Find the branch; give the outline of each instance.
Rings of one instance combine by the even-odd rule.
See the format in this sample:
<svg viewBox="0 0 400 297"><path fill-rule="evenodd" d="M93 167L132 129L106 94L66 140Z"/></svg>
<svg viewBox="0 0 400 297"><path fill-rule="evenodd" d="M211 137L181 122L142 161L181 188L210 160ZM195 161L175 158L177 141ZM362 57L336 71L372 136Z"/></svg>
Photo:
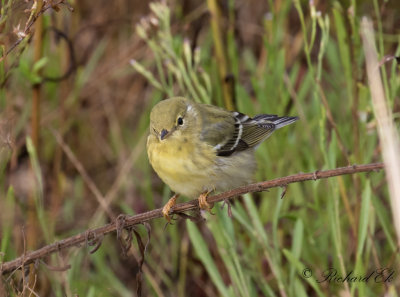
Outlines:
<svg viewBox="0 0 400 297"><path fill-rule="evenodd" d="M372 163L363 165L356 165L323 171L317 171L310 173L301 173L289 176L252 184L238 188L216 195L207 198L208 203L214 203L233 198L248 193L259 192L276 187L285 187L289 184L311 180L315 180L356 173L375 171L384 169L384 163ZM88 230L79 234L56 242L43 247L39 249L25 254L11 261L0 264L0 275L12 272L24 266L37 261L53 253L73 246L77 246L83 243L97 243L96 250L98 248L102 238L107 234L121 229L121 215L113 222L98 228L92 230ZM163 217L161 208L132 216L123 216L123 224L122 228L128 228L158 218ZM181 213L186 211L198 209L198 200L196 199L188 202L175 205L172 209L173 213Z"/></svg>

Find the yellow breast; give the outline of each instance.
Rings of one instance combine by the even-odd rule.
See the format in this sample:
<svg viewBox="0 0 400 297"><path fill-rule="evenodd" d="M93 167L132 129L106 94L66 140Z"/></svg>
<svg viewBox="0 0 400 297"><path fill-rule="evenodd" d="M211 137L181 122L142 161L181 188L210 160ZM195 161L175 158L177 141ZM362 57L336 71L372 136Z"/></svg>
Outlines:
<svg viewBox="0 0 400 297"><path fill-rule="evenodd" d="M161 179L175 192L182 194L191 198L195 198L201 193L209 189L215 188L212 182L216 175L215 164L216 157L211 146L204 144L200 144L207 147L198 147L189 142L186 138L180 139L175 138L167 139L160 141L153 135L149 135L147 143L147 150L149 159L152 166Z"/></svg>

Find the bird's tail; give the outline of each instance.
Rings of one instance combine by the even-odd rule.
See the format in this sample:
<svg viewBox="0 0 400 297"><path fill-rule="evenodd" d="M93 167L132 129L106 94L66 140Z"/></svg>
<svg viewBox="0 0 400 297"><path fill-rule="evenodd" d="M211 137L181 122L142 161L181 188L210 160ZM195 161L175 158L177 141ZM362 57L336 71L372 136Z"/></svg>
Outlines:
<svg viewBox="0 0 400 297"><path fill-rule="evenodd" d="M261 114L263 115L257 115L252 119L262 123L263 121L272 123L275 125L275 129L278 129L290 124L298 120L299 119L298 117L294 117L284 116L280 117L275 115Z"/></svg>

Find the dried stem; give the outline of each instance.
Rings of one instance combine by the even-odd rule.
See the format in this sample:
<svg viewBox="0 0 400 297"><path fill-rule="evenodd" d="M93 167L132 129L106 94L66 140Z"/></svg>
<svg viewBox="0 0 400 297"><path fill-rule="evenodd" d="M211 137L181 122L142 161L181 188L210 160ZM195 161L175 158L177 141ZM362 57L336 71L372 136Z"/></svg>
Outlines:
<svg viewBox="0 0 400 297"><path fill-rule="evenodd" d="M321 179L350 174L380 170L384 168L383 163L371 163L373 164L356 165L323 171L317 171L309 173L302 173L248 185L238 188L216 195L208 197L208 202L213 203L235 198L246 193L259 192L272 188L286 186L292 183ZM34 262L60 250L74 246L78 246L86 242L95 243L105 235L120 229L120 218L113 222L98 228L92 230L88 230L79 234L56 242L34 251L25 253L24 255L18 258L0 265L0 274L4 274L12 272L30 263ZM124 221L123 228L128 228L163 216L161 208L132 216L124 216L123 221ZM173 213L181 213L186 211L198 209L198 200L196 199L188 202L179 204L173 207Z"/></svg>
<svg viewBox="0 0 400 297"><path fill-rule="evenodd" d="M387 169L387 180L391 201L391 205L395 229L397 234L397 243L400 247L400 187L399 183L400 177L400 138L395 126L392 113L386 101L380 70L376 47L372 21L365 17L361 21L361 30L367 70L369 86L370 86L372 103L377 124L377 128L381 147L383 160Z"/></svg>
<svg viewBox="0 0 400 297"><path fill-rule="evenodd" d="M37 154L38 159L40 155L40 147L39 143L40 135L40 111L41 89L41 84L37 83L32 86L32 100L31 123L31 138ZM27 242L28 248L32 249L37 248L37 243L39 228L35 194L31 193L29 197L28 206L28 224L30 227L27 233ZM36 20L34 38L34 63L37 63L41 59L43 50L43 20L41 15ZM34 290L36 281L34 269L30 269L29 282L27 285L28 289L31 286ZM36 3L37 7L36 12L40 12L43 6L43 0L38 0ZM41 187L40 186L37 182L37 187ZM28 296L26 293L24 296Z"/></svg>

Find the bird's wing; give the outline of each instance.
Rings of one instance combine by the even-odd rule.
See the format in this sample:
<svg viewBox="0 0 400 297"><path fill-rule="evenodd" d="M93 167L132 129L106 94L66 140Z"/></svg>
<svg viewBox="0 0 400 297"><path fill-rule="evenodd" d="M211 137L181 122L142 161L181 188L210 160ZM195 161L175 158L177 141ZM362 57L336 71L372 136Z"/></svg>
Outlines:
<svg viewBox="0 0 400 297"><path fill-rule="evenodd" d="M253 118L251 118L244 114L237 112L230 112L218 109L211 111L216 113L211 122L203 121L202 139L215 147L218 156L229 156L236 152L245 150L256 146L270 136L274 130L294 122L299 118L295 117L279 117L275 115L258 115Z"/></svg>
<svg viewBox="0 0 400 297"><path fill-rule="evenodd" d="M253 147L259 144L265 139L275 130L275 126L273 122L268 121L267 119L260 116L256 116L255 118L251 118L244 114L237 112L232 112L232 115L235 121L235 131L229 140L225 144L221 146L217 153L220 156L228 156L236 152L245 150Z"/></svg>

